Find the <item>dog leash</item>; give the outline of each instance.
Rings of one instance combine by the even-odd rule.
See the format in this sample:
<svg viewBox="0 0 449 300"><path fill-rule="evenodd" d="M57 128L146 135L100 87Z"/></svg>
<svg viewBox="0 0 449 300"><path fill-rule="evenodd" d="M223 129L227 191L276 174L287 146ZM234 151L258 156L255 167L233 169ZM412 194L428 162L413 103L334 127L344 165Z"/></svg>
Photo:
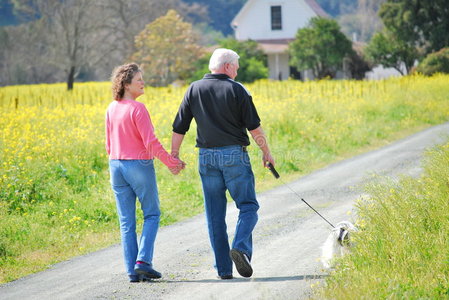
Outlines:
<svg viewBox="0 0 449 300"><path fill-rule="evenodd" d="M271 163L268 163L267 165L269 169L276 179L279 179L283 185L284 185L289 189L309 207L324 220L330 225L331 225L333 229L334 228L336 227L324 217L315 209L308 203L295 191L287 184L281 179L279 174Z"/></svg>

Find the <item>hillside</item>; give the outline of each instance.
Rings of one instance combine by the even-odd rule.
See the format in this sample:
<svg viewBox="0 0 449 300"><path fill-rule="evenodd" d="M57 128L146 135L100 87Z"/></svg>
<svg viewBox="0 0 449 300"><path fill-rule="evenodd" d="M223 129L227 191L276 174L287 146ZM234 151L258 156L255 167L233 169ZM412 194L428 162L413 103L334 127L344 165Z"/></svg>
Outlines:
<svg viewBox="0 0 449 300"><path fill-rule="evenodd" d="M241 8L247 0L214 0L212 6L210 0L184 0L182 1L189 4L196 3L207 6L209 15L209 20L208 24L214 29L221 32L225 35L232 35L233 31L230 25L231 21Z"/></svg>
<svg viewBox="0 0 449 300"><path fill-rule="evenodd" d="M18 21L14 15L13 12L13 5L12 5L10 0L1 0L0 5L0 26L17 25Z"/></svg>
<svg viewBox="0 0 449 300"><path fill-rule="evenodd" d="M359 0L341 0L337 1L333 0L316 0L317 3L330 15L335 18L341 15L354 13L357 9Z"/></svg>

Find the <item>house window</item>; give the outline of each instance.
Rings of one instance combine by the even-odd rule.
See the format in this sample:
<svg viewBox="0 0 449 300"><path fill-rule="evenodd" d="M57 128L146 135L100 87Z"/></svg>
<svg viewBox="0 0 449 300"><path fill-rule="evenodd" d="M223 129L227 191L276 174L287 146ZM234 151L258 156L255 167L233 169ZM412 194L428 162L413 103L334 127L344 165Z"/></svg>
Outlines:
<svg viewBox="0 0 449 300"><path fill-rule="evenodd" d="M271 26L272 30L282 30L282 15L281 6L271 6Z"/></svg>

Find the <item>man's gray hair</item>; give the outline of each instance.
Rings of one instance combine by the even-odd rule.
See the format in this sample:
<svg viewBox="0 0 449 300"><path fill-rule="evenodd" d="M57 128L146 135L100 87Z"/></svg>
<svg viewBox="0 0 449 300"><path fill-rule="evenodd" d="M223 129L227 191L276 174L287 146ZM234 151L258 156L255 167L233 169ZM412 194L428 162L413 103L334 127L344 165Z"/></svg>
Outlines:
<svg viewBox="0 0 449 300"><path fill-rule="evenodd" d="M217 48L213 53L210 59L209 64L209 70L211 71L215 71L220 69L224 64L229 63L233 64L237 62L240 57L239 56L235 51L229 49L221 48Z"/></svg>

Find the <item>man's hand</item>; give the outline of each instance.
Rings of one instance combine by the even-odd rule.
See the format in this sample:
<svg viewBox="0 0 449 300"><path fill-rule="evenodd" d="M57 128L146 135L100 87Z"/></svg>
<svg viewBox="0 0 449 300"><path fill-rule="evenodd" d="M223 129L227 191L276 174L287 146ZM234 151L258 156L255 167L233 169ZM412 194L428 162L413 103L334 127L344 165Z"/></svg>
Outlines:
<svg viewBox="0 0 449 300"><path fill-rule="evenodd" d="M184 137L185 136L174 132L173 131L172 136L171 155L176 158L178 158L179 157L180 147L183 141Z"/></svg>
<svg viewBox="0 0 449 300"><path fill-rule="evenodd" d="M268 163L270 163L274 166L275 166L275 162L273 157L272 156L270 152L266 153L263 153L263 157L262 158L263 162L263 166L267 168L268 168Z"/></svg>
<svg viewBox="0 0 449 300"><path fill-rule="evenodd" d="M259 126L259 127L251 131L250 132L253 138L256 143L260 148L263 153L263 157L262 158L264 167L268 167L268 163L270 163L274 166L275 164L274 159L271 155L271 153L263 130L261 126Z"/></svg>

